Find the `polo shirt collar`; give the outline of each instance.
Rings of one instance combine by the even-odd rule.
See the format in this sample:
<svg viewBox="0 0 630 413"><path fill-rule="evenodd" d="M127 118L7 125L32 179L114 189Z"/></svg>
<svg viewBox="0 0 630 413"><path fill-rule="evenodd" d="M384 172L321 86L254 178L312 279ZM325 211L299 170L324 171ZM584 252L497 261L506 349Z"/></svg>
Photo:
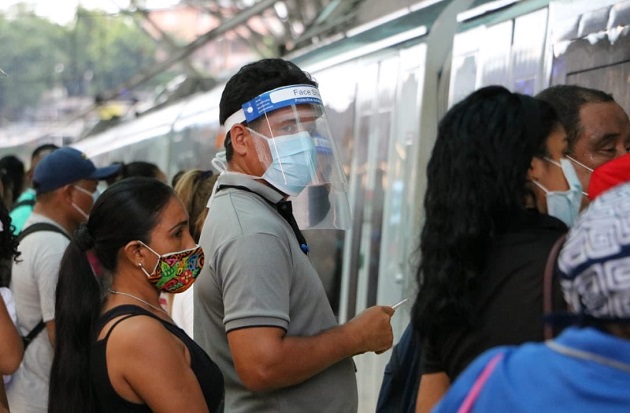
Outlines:
<svg viewBox="0 0 630 413"><path fill-rule="evenodd" d="M272 187L259 182L253 177L244 174L232 172L224 172L218 177L216 185L218 186L223 185L241 186L247 188L263 197L273 204L277 203L286 197L276 189Z"/></svg>

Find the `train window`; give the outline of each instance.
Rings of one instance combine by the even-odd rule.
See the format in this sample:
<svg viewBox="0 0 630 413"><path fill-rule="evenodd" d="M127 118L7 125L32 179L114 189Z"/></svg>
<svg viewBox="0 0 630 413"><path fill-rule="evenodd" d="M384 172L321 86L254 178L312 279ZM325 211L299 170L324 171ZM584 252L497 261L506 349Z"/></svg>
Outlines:
<svg viewBox="0 0 630 413"><path fill-rule="evenodd" d="M480 78L477 87L496 84L499 85L509 85L510 61L510 54L512 39L513 21L507 21L487 28L484 34L480 52L481 67Z"/></svg>
<svg viewBox="0 0 630 413"><path fill-rule="evenodd" d="M448 103L449 107L456 103L475 90L477 81L477 74L479 62L479 48L482 43L484 27L478 27L455 35L453 41L453 52Z"/></svg>
<svg viewBox="0 0 630 413"><path fill-rule="evenodd" d="M515 19L513 42L511 55L512 91L532 95L542 89L542 71L546 31L540 29L546 26L547 16L547 9L543 9Z"/></svg>
<svg viewBox="0 0 630 413"><path fill-rule="evenodd" d="M423 70L426 58L426 48L424 44L401 52L401 70L392 122L391 139L387 164L387 179L382 182L386 196L383 211L381 243L381 255L379 267L378 292L377 303L394 303L415 290L415 268L409 259L416 251L417 232L409 230L409 223L413 222L422 209L416 199L418 179L424 174L424 169L418 165L418 157L414 155L420 147L419 134L421 108L419 106L422 89ZM391 321L395 332L402 331L408 321L407 313L403 312Z"/></svg>

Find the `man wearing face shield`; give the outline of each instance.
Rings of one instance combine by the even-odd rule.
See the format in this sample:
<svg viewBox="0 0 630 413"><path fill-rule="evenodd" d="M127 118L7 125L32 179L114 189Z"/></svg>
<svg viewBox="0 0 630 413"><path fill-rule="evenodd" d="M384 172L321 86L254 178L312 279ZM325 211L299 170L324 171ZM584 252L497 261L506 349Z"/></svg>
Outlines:
<svg viewBox="0 0 630 413"><path fill-rule="evenodd" d="M294 64L280 59L266 59L245 66L227 83L220 102L220 120L226 131L225 152L212 163L222 171L208 205L209 210L199 242L209 255L195 291L194 337L220 366L225 378L225 410L232 412L357 412L357 393L355 371L351 357L368 351L383 352L391 346L393 337L390 322L393 308L378 306L370 308L343 325L338 325L320 280L308 256L308 247L300 231L310 224L328 222L331 228L343 228L348 226L346 184L328 128L316 83ZM301 225L293 220L292 209L297 218L304 218ZM326 153L317 150L325 143L330 150ZM324 192L326 202L320 201ZM295 207L288 200L296 200Z"/></svg>

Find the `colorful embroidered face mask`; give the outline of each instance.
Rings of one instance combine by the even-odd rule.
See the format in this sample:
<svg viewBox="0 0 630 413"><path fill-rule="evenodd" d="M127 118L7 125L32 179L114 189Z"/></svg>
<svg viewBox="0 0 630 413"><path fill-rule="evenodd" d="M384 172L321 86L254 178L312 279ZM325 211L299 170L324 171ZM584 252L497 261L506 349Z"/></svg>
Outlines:
<svg viewBox="0 0 630 413"><path fill-rule="evenodd" d="M162 291L170 293L178 293L187 290L193 283L199 274L204 264L204 253L201 247L198 245L192 248L177 252L160 255L141 241L138 241L159 258L152 272L148 273L140 263L138 265L147 276L150 282Z"/></svg>

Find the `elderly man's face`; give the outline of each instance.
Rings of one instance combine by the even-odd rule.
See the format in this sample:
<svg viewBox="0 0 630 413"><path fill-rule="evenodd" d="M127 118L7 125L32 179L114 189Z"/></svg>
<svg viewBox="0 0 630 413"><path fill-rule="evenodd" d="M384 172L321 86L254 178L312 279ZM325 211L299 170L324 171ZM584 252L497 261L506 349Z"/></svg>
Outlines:
<svg viewBox="0 0 630 413"><path fill-rule="evenodd" d="M583 190L586 191L590 181L591 171L586 168L594 169L611 160L628 153L630 146L630 122L624 110L615 102L598 102L583 105L580 111L580 122L582 127L579 135L574 145L571 157L583 165L574 164L575 169L582 184Z"/></svg>

